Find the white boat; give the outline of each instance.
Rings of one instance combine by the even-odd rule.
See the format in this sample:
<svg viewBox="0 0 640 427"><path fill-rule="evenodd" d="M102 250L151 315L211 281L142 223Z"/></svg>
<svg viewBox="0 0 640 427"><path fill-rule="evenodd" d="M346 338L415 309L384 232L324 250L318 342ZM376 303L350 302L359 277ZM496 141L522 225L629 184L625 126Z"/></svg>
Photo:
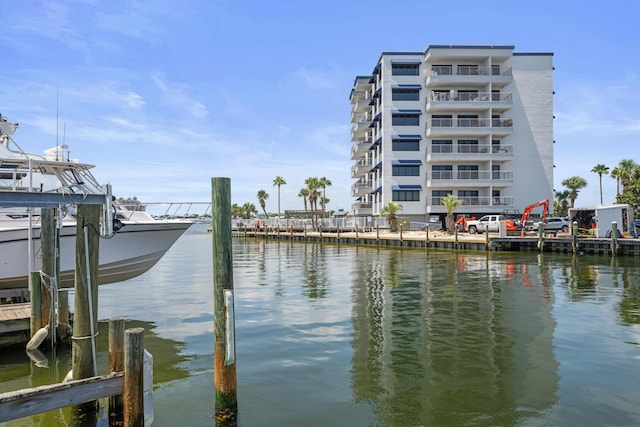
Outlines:
<svg viewBox="0 0 640 427"><path fill-rule="evenodd" d="M26 288L29 271L40 270L40 222L39 209L18 208L7 202L15 197L28 199L34 193L77 195L101 194L103 188L89 171L93 166L64 158L65 145L46 151L44 156L27 153L11 146L12 136L19 125L9 122L0 115L0 290ZM130 279L145 272L154 266L179 237L192 225L192 221L155 219L143 211L131 211L114 203L115 217L122 223L123 227L108 238L99 239L99 283L104 284ZM72 214L74 206L60 206L60 212L68 208L69 212L59 222L59 232L60 274L58 284L62 287L72 287L74 279L76 222ZM29 246L33 253L29 257Z"/></svg>

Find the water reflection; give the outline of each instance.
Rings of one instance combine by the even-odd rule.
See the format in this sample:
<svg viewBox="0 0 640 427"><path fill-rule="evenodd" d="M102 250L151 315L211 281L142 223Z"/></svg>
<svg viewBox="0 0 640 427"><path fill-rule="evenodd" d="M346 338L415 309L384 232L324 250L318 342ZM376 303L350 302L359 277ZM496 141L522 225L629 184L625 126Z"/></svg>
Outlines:
<svg viewBox="0 0 640 427"><path fill-rule="evenodd" d="M453 253L426 252L419 258L413 251L385 250L377 252L377 262L360 261L352 290L354 337L352 344L354 349L352 383L356 399L372 402L381 425L395 426L418 425L458 425L478 423L484 425L512 425L525 413L549 410L557 401L558 363L553 356L552 339L555 322L551 314L549 282L547 269L534 264L524 266L513 258L490 259L490 255L465 255ZM536 304L522 304L533 297Z"/></svg>

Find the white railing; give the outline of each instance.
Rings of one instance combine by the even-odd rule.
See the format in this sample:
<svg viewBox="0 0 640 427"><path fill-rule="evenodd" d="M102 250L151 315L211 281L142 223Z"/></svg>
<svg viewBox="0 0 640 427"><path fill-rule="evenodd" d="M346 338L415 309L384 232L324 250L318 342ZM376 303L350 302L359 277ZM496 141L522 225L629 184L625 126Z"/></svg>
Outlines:
<svg viewBox="0 0 640 427"><path fill-rule="evenodd" d="M513 145L500 145L478 144L436 144L428 147L428 153L433 154L449 154L453 153L468 154L513 154Z"/></svg>
<svg viewBox="0 0 640 427"><path fill-rule="evenodd" d="M513 127L513 120L511 119L476 118L432 118L429 126L433 128L479 128L504 127L509 128Z"/></svg>
<svg viewBox="0 0 640 427"><path fill-rule="evenodd" d="M434 180L513 180L513 171L431 171L431 179Z"/></svg>
<svg viewBox="0 0 640 427"><path fill-rule="evenodd" d="M457 199L463 201L463 206L509 206L513 205L514 201L513 197L498 197L480 196L475 197L457 197ZM442 199L445 197L427 197L427 206L442 206Z"/></svg>
<svg viewBox="0 0 640 427"><path fill-rule="evenodd" d="M460 92L453 90L448 91L433 91L429 93L429 101L446 102L471 102L469 101L478 102L512 102L512 93L507 93L475 92Z"/></svg>
<svg viewBox="0 0 640 427"><path fill-rule="evenodd" d="M510 67L501 71L499 67L489 67L474 65L460 65L456 66L452 65L440 65L438 66L431 66L427 71L428 75L435 76L449 76L453 75L460 76L468 76L479 75L486 76L490 75L495 76L512 76L512 68Z"/></svg>

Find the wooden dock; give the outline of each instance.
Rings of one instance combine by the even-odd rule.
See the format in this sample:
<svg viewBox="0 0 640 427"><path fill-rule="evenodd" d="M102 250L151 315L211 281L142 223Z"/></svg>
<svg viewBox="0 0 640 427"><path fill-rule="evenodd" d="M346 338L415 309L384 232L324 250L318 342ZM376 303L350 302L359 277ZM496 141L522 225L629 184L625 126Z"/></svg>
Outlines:
<svg viewBox="0 0 640 427"><path fill-rule="evenodd" d="M6 304L0 305L0 347L29 342L30 337L30 303L17 303L15 304Z"/></svg>
<svg viewBox="0 0 640 427"><path fill-rule="evenodd" d="M549 252L564 253L574 253L572 236L565 234L559 234L555 236L545 236L540 249L538 237L526 236L528 237L513 236L501 237L495 233L473 235L465 233L452 235L442 232L409 231L393 233L388 230L383 230L363 232L294 232L278 230L274 231L247 231L241 235L248 238L289 240L297 241L337 243L428 248L481 251ZM576 251L581 254L596 255L612 255L612 238L598 238L578 237ZM615 256L625 256L640 257L640 239L621 238L616 241ZM238 237L239 233L233 236Z"/></svg>

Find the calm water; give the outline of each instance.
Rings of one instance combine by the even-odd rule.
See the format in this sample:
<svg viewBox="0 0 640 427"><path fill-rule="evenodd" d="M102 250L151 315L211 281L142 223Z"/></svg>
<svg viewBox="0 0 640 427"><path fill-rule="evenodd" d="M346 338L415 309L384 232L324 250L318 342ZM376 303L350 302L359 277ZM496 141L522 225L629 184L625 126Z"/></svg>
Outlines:
<svg viewBox="0 0 640 427"><path fill-rule="evenodd" d="M234 262L239 416L242 426L538 426L542 425L619 426L640 425L640 269L638 260L528 254L467 254L429 250L328 245L234 239ZM211 426L214 396L211 249L211 236L202 225L195 225L149 273L130 281L100 287L99 318L122 317L129 319L127 326L145 326L145 346L154 354L154 426ZM21 349L0 352L0 392L62 379L69 367L65 353L47 368L35 367ZM10 422L6 426L67 426L67 412L56 411L33 419ZM101 373L106 371L106 325L102 324L99 344Z"/></svg>

